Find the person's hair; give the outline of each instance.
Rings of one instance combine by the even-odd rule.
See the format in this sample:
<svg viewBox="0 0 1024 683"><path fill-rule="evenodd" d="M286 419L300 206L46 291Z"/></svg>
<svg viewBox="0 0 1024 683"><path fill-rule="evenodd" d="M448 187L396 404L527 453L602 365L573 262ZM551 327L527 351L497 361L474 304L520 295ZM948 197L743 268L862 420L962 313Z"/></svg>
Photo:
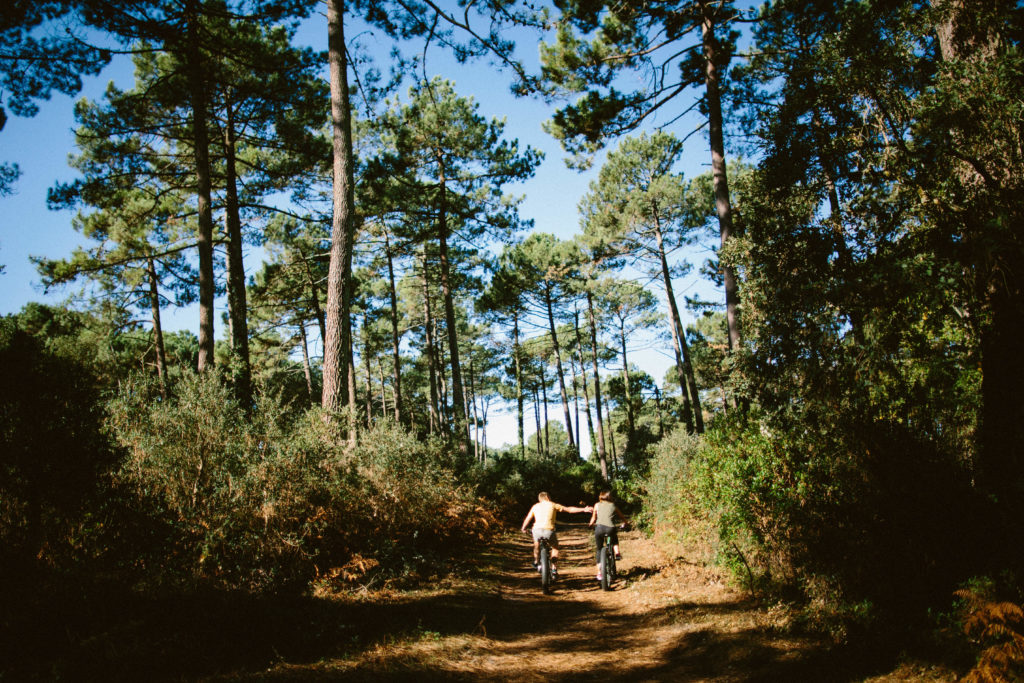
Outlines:
<svg viewBox="0 0 1024 683"><path fill-rule="evenodd" d="M538 495L539 500L546 501L550 500L549 495L546 491L541 491Z"/></svg>
<svg viewBox="0 0 1024 683"><path fill-rule="evenodd" d="M604 501L611 501L612 497L612 494L610 490L602 490L599 495L599 500Z"/></svg>

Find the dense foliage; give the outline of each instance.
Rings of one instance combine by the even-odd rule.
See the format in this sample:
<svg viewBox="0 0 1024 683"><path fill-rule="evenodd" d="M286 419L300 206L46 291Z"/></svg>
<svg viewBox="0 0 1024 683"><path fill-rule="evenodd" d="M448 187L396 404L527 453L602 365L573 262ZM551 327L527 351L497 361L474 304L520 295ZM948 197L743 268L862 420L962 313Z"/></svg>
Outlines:
<svg viewBox="0 0 1024 683"><path fill-rule="evenodd" d="M1024 526L1024 285L1024 152L1021 145L1024 9L1012 0L772 1L755 11L707 0L639 4L566 0L539 14L528 2L473 3L458 20L431 3L330 3L330 94L317 74L319 55L293 47L291 18L307 16L311 3L190 1L117 7L105 2L49 3L13 14L0 28L15 44L38 49L32 33L60 16L136 50L136 87L77 105L79 180L52 190L53 205L80 210L73 223L96 244L65 261L37 260L47 286L86 278L87 304L52 308L32 304L0 324L0 545L10 566L90 567L154 585L203 583L243 588L305 587L431 573L443 555L486 537L499 521L515 522L543 488L563 503L587 502L604 485L641 504L650 529L706 545L756 595L786 596L816 609L839 637L876 624L920 632L929 614L947 618L958 586L963 626L986 644L985 666L1017 646ZM621 135L580 205L582 231L574 240L533 232L506 187L532 175L542 155L506 135L505 122L483 118L474 100L403 52L401 41L427 34L465 58L488 52L515 72L520 90L567 98L548 126L582 166ZM712 172L687 180L676 169L685 148L681 137L647 128L653 115L670 111L670 125L692 113L708 135ZM72 45L1 110L30 114L51 89L75 90ZM393 80L370 68L343 29L357 19L397 42ZM675 288L701 248L719 301L686 300L702 316L687 328ZM527 74L500 32L503 22L547 30L539 76ZM515 404L518 442L500 453L487 444L488 409ZM200 333L163 334L160 313L172 303L200 302ZM638 338L655 339L676 361L663 379L634 366ZM228 292L228 335L214 341L214 298L222 280ZM246 284L246 243L265 246L263 268ZM83 48L78 72L89 73L108 55ZM365 112L350 100L348 72L357 75ZM15 61L0 63L0 83L18 83ZM0 165L0 196L18 174ZM726 151L747 153L750 162L726 161ZM482 14L492 31L472 29ZM406 96L403 72L416 74Z"/></svg>

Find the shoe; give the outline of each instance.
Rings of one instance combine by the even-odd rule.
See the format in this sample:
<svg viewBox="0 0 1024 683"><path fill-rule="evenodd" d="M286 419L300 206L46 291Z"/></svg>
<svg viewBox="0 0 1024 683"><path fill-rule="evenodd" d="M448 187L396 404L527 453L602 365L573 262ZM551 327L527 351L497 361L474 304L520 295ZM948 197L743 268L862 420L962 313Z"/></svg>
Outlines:
<svg viewBox="0 0 1024 683"><path fill-rule="evenodd" d="M540 573L542 572L542 567L540 563L536 563L534 566L537 572Z"/></svg>
<svg viewBox="0 0 1024 683"><path fill-rule="evenodd" d="M558 572L556 568L552 567L551 572L552 579L557 578L558 574Z"/></svg>
<svg viewBox="0 0 1024 683"><path fill-rule="evenodd" d="M615 556L615 558L617 561L622 559L622 555L620 553L616 553Z"/></svg>
<svg viewBox="0 0 1024 683"><path fill-rule="evenodd" d="M602 581L603 578L601 574L597 574L596 576L596 580L599 582Z"/></svg>

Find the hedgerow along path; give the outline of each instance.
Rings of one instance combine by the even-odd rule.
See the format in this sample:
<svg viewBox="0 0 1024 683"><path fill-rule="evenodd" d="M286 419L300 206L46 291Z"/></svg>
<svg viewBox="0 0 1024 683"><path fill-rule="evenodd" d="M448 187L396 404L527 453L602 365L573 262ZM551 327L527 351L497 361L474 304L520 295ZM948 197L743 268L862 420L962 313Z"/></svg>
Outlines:
<svg viewBox="0 0 1024 683"><path fill-rule="evenodd" d="M553 594L543 596L537 574L530 565L530 540L525 534L507 534L450 579L432 589L399 592L367 590L363 595L329 598L340 603L337 620L325 627L337 637L316 636L322 646L332 639L335 644L314 663L283 657L263 671L231 674L209 680L286 681L781 681L951 681L951 672L905 663L894 665L892 655L833 647L824 639L791 635L781 626L786 616L727 586L721 575L684 557L670 557L654 543L635 532L624 533L620 579L613 592L601 591L595 579L592 537L584 524L560 525L561 557Z"/></svg>

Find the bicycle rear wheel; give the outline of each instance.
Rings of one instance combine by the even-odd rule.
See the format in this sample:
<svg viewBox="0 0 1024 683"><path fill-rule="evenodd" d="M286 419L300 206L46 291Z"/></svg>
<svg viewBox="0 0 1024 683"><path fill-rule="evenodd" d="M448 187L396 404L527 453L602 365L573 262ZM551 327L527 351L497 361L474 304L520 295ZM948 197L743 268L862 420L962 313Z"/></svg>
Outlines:
<svg viewBox="0 0 1024 683"><path fill-rule="evenodd" d="M552 574L551 571L550 550L546 543L541 542L540 557L542 589L545 594L550 592Z"/></svg>
<svg viewBox="0 0 1024 683"><path fill-rule="evenodd" d="M600 555L601 577L601 586L603 590L611 590L612 579L611 575L614 570L613 565L614 560L610 548L606 545L601 548Z"/></svg>
<svg viewBox="0 0 1024 683"><path fill-rule="evenodd" d="M617 577L617 568L614 550L614 546L608 545L605 549L608 560L608 580L609 590L610 590Z"/></svg>

